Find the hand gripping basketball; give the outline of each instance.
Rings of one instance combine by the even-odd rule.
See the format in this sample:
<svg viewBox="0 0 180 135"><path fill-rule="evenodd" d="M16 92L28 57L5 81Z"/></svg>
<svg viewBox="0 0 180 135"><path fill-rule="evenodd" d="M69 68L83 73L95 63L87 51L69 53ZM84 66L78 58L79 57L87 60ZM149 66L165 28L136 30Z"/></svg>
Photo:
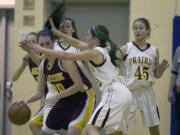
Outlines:
<svg viewBox="0 0 180 135"><path fill-rule="evenodd" d="M21 101L19 102L14 102L10 107L8 111L8 115L9 119L13 124L18 125L22 125L28 122L31 117L31 111L28 105L23 102L25 101Z"/></svg>

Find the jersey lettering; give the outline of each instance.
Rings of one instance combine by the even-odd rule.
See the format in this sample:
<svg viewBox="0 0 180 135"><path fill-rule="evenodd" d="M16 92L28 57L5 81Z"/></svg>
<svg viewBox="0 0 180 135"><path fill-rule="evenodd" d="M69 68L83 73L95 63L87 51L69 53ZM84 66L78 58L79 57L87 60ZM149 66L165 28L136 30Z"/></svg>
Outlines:
<svg viewBox="0 0 180 135"><path fill-rule="evenodd" d="M144 67L138 66L136 70L135 75L136 80L148 80L149 76L149 67Z"/></svg>
<svg viewBox="0 0 180 135"><path fill-rule="evenodd" d="M65 79L63 75L63 73L55 73L57 74L48 75L48 79L52 84L52 82L56 82L61 81Z"/></svg>
<svg viewBox="0 0 180 135"><path fill-rule="evenodd" d="M65 90L64 86L62 84L58 83L59 84L54 84L52 85L54 88L55 89L59 92L61 92Z"/></svg>

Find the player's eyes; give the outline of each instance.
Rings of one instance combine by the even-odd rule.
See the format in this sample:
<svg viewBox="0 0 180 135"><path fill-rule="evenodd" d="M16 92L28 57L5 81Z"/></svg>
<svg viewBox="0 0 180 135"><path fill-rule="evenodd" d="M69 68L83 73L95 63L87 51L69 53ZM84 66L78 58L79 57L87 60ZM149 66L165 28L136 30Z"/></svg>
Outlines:
<svg viewBox="0 0 180 135"><path fill-rule="evenodd" d="M44 47L44 44L42 43L39 45L42 47Z"/></svg>
<svg viewBox="0 0 180 135"><path fill-rule="evenodd" d="M71 26L68 24L65 25L66 28L70 28Z"/></svg>

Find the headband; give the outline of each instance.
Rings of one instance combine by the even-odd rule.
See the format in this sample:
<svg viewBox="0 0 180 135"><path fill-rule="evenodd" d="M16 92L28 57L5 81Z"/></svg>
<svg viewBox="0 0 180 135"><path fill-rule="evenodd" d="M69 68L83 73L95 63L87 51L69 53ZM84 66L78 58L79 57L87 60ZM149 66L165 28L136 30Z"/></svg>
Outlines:
<svg viewBox="0 0 180 135"><path fill-rule="evenodd" d="M108 39L100 33L97 31L96 30L96 26L94 24L91 28L91 30L95 35L97 37L101 40L103 41L107 41Z"/></svg>

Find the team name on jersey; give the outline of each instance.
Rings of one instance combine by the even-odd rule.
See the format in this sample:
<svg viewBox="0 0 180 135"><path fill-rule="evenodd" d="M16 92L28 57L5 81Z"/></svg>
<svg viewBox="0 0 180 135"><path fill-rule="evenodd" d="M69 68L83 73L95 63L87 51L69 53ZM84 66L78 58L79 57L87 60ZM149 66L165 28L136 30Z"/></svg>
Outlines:
<svg viewBox="0 0 180 135"><path fill-rule="evenodd" d="M37 67L33 67L32 70L32 74L34 75L38 75L39 71L39 68Z"/></svg>
<svg viewBox="0 0 180 135"><path fill-rule="evenodd" d="M61 81L65 79L62 73L55 73L57 74L48 75L47 80L48 78L49 82L56 82Z"/></svg>
<svg viewBox="0 0 180 135"><path fill-rule="evenodd" d="M149 66L151 66L153 62L152 61L150 58L142 56L137 56L139 57L133 57L129 58L129 61L131 65L134 64L145 64Z"/></svg>

